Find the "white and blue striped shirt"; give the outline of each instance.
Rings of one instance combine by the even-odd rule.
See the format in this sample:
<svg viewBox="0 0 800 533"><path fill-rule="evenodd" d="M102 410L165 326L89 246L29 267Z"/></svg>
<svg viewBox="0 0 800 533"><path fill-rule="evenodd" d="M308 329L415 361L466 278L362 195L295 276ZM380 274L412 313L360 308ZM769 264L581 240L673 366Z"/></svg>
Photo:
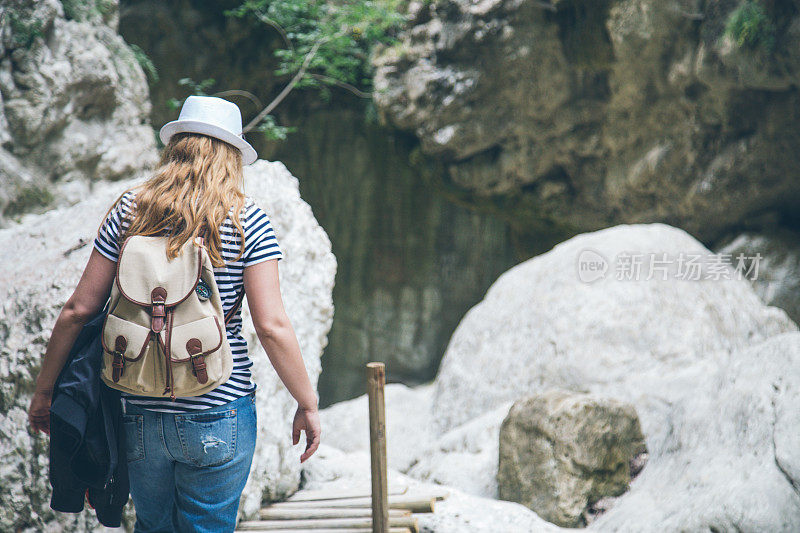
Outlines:
<svg viewBox="0 0 800 533"><path fill-rule="evenodd" d="M245 234L245 249L242 257L234 261L240 250L240 237L231 219L232 208L220 229L222 244L221 254L226 263L224 267L214 267L214 273L225 315L231 309L243 288L243 271L245 267L268 260L279 260L283 258L271 223L266 213L248 196L239 217ZM130 403L152 410L171 413L201 410L230 402L255 390L256 386L251 377L252 362L249 357L247 343L241 334L242 324L241 309L237 311L225 328L233 357L233 369L229 380L208 393L193 397L177 397L173 402L168 398L152 398L122 393L123 398ZM126 231L133 217L132 204L135 208L134 192L128 191L103 222L93 244L100 254L116 262L119 254L121 228Z"/></svg>

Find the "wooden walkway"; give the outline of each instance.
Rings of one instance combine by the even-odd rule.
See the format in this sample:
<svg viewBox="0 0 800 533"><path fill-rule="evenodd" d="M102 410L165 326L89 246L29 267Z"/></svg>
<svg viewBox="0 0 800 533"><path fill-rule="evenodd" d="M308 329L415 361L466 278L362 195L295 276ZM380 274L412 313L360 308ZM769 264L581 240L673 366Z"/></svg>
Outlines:
<svg viewBox="0 0 800 533"><path fill-rule="evenodd" d="M384 393L385 381L385 368L382 362L369 362L367 366L367 390L369 411L371 486L360 490L332 490L298 491L285 501L273 503L261 509L259 520L239 522L237 531L258 531L275 533L419 533L416 513L433 513L435 500L445 498L447 493L431 494L410 494L407 487L393 487L393 491L388 490Z"/></svg>
<svg viewBox="0 0 800 533"><path fill-rule="evenodd" d="M372 520L371 494L368 490L336 491L325 490L309 491L299 491L284 501L270 504L259 511L260 519L240 522L237 531L245 532L294 533L367 533L373 531ZM446 492L431 494L412 494L406 487L388 493L389 533L419 533L417 518L413 515L420 513L433 513L435 501L446 497Z"/></svg>

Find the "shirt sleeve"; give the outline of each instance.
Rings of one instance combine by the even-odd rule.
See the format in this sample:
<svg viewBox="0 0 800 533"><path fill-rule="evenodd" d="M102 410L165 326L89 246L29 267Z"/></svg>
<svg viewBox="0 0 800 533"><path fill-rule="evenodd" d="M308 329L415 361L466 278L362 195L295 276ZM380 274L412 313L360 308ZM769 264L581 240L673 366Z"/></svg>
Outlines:
<svg viewBox="0 0 800 533"><path fill-rule="evenodd" d="M244 267L250 266L265 261L274 259L279 260L283 258L283 254L279 246L275 232L270 220L266 213L258 206L253 204L247 212L245 235L245 250L242 257L242 262Z"/></svg>
<svg viewBox="0 0 800 533"><path fill-rule="evenodd" d="M129 227L130 221L124 219L129 212L130 198L126 193L122 198L114 207L103 221L94 240L94 246L102 255L115 262L118 260L120 245L119 239L122 232Z"/></svg>

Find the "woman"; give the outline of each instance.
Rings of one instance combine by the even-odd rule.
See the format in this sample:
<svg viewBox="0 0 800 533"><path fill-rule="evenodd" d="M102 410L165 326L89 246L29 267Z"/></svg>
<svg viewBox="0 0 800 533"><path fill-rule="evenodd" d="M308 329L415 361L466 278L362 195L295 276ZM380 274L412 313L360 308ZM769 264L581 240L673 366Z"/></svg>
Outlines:
<svg viewBox="0 0 800 533"><path fill-rule="evenodd" d="M257 153L241 136L241 113L236 105L220 98L191 96L185 102L178 120L166 124L159 132L165 145L156 174L144 183L123 193L109 210L99 230L89 261L73 295L69 298L56 321L45 354L28 415L33 429L49 433L49 409L54 383L82 326L102 309L109 296L121 244L128 235L169 232L174 251L205 229L205 239L225 312L230 311L240 291L244 289L257 335L281 380L298 403L293 422L292 441L297 444L302 430L306 432L306 448L299 461L306 461L319 446L320 432L316 395L304 367L299 346L281 300L277 262L283 257L267 214L243 193L242 165L254 162ZM239 310L225 328L235 362L230 380L210 392L197 397L151 398L122 394L131 492L136 512L135 532L188 531L234 531L239 502L251 465L256 440L255 386L251 378L247 344L241 334L242 320Z"/></svg>

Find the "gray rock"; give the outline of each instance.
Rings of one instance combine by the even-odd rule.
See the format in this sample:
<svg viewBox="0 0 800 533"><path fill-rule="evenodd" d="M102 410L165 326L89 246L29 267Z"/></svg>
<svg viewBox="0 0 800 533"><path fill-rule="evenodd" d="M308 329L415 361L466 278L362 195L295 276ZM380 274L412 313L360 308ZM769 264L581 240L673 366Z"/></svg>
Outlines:
<svg viewBox="0 0 800 533"><path fill-rule="evenodd" d="M145 76L133 53L116 31L118 5L116 1L92 3L26 0L22 2L0 1L0 151L0 174L12 177L0 185L0 220L45 207L56 200L56 205L70 205L88 193L93 180L128 178L156 163L155 137L149 123L150 102ZM38 176L33 182L24 179L25 173Z"/></svg>
<svg viewBox="0 0 800 533"><path fill-rule="evenodd" d="M796 416L787 408L797 395L793 384L800 372L800 333L783 311L762 304L747 282L716 262L717 257L681 230L658 224L615 227L569 239L549 252L518 265L497 279L482 301L468 313L453 336L435 382L435 421L440 429L454 428L510 399L555 388L600 394L635 405L649 452L649 462L622 497L589 527L601 530L641 530L658 523L660 530L757 530L790 531L800 527L800 499L796 490L797 451L791 451L798 429ZM686 259L693 253L702 258L697 280L681 277L680 254ZM624 258L645 257L639 281L625 279ZM592 282L581 267L592 261L606 266ZM664 259L668 268L647 280L650 261ZM773 442L773 435L781 435L780 449Z"/></svg>
<svg viewBox="0 0 800 533"><path fill-rule="evenodd" d="M282 163L260 160L245 168L245 191L256 199L272 220L284 257L279 264L282 297L298 341L308 374L315 388L321 369L320 359L332 324L334 310L332 294L337 265L328 236L315 219L311 208L300 196L298 179L291 174ZM244 332L254 364L252 371L258 387L257 398L259 428L257 449L241 502L240 515L248 519L255 518L262 501L281 500L298 489L301 467L299 459L305 446L304 436L296 446L291 446L291 425L297 404L278 378L257 338L245 303L243 316L246 326Z"/></svg>
<svg viewBox="0 0 800 533"><path fill-rule="evenodd" d="M0 360L0 454L7 459L0 466L0 530L89 530L97 523L90 512L76 516L53 513L49 508L47 440L40 435L29 435L26 413L34 383L53 322L78 281L92 247L91 242L106 210L121 191L136 180L95 186L92 197L72 207L52 210L42 215L26 214L21 223L0 231L0 246L4 251L1 261L7 283L0 284ZM320 357L333 316L332 291L336 264L327 235L316 222L310 207L299 196L297 181L281 163L260 161L245 169L245 189L270 216L285 257L279 264L283 299L298 338L309 375L315 385L320 369ZM263 499L278 498L294 491L299 484L301 443L294 447L290 444L291 422L296 404L272 369L249 320L245 319L244 333L254 362L254 378L258 384L257 403L259 428L256 454L242 501L241 513L251 518ZM244 315L248 317L248 306L243 305Z"/></svg>
<svg viewBox="0 0 800 533"><path fill-rule="evenodd" d="M749 271L746 277L751 283L755 291L766 304L782 308L796 323L800 321L800 234L788 231L774 231L769 234L750 232L740 234L718 249L720 254L729 254L734 262L741 255Z"/></svg>
<svg viewBox="0 0 800 533"><path fill-rule="evenodd" d="M520 506L503 509L510 514L504 519L478 495L492 498L498 490L483 481L497 473L499 427L512 400L555 388L613 398L636 407L650 457L625 494L611 502L602 499L593 506L607 509L587 529L610 531L793 531L800 529L800 442L800 417L797 410L800 378L800 332L783 311L763 304L751 287L684 231L660 224L615 227L573 238L501 275L480 303L469 311L454 334L433 387L393 396L414 407L408 410L387 400L387 434L391 464L393 438L410 447L396 465L411 475L473 493L451 506L445 531L539 531L541 518L521 526ZM364 454L365 425L337 427L334 423L326 430L339 446L350 440L352 453ZM638 281L626 279L625 259L642 258L642 271ZM648 272L649 260L666 260L667 270ZM692 261L695 253L702 259L697 273L677 260ZM580 269L581 265L599 265L601 270ZM390 420L403 417L394 430ZM503 526L492 530L492 520Z"/></svg>
<svg viewBox="0 0 800 533"><path fill-rule="evenodd" d="M511 406L508 402L461 425L442 434L438 434L433 424L425 429L438 437L426 446L420 446L415 449L415 456L405 473L418 479L458 488L463 492L482 497L499 498L497 481L500 427ZM429 403L432 421L437 412L433 405Z"/></svg>
<svg viewBox="0 0 800 533"><path fill-rule="evenodd" d="M564 391L549 391L539 395L518 400L512 406L500 429L498 486L500 499L522 503L550 522L566 527L584 527L589 521L589 508L603 498L619 496L629 488L632 461L647 452L634 406L613 399L584 394L574 394Z"/></svg>
<svg viewBox="0 0 800 533"><path fill-rule="evenodd" d="M412 21L398 43L375 54L375 101L384 122L417 135L425 152L447 164L445 181L475 194L465 195L475 206L492 207L501 193L506 217L521 233L547 231L566 236L623 222L665 222L684 228L704 240L712 240L750 214L798 200L791 194L800 145L796 115L800 94L795 88L800 77L800 15L777 15L779 49L775 53L738 47L724 33L726 22L740 2L686 2L679 0L627 0L579 5L567 0L543 2L446 0L414 4Z"/></svg>
<svg viewBox="0 0 800 533"><path fill-rule="evenodd" d="M438 432L433 419L438 414L432 403L433 383L411 388L399 383L387 384L385 392L387 457L389 467L419 480L458 488L465 493L488 498L498 498L497 483L499 430L512 402L503 403L498 407L444 433ZM325 443L348 453L369 453L369 425L366 394L354 399L337 403L321 410L321 421L326 430Z"/></svg>
<svg viewBox="0 0 800 533"><path fill-rule="evenodd" d="M385 386L386 433L388 466L399 471L406 471L417 459L418 450L436 440L428 430L430 423L428 418L433 386L428 384L412 388L400 383L390 383ZM356 398L336 403L320 410L320 418L326 433L325 440L326 444L346 452L369 452L369 431L368 400L365 393ZM416 416L406 416L413 412Z"/></svg>
<svg viewBox="0 0 800 533"><path fill-rule="evenodd" d="M442 410L436 420L441 429L450 429L506 401L551 388L578 390L605 384L631 385L626 397L648 389L644 386L650 379L683 371L688 364L714 362L717 353L740 349L780 333L798 329L782 310L764 306L745 280L737 279L730 267L716 262L718 257L684 231L661 224L623 225L573 237L546 253L523 262L501 275L487 292L483 300L466 314L450 341L435 381L434 403ZM593 262L604 267L599 278L589 283L584 269ZM650 427L640 411L647 438L664 431L666 426ZM689 267L696 256L697 271ZM634 400L638 408L651 409ZM626 279L638 270L637 279Z"/></svg>
<svg viewBox="0 0 800 533"><path fill-rule="evenodd" d="M800 475L797 436L800 432L800 418L797 411L800 376L800 333L790 331L744 349L720 354L706 365L694 365L657 392L658 396L670 402L666 434L656 439L647 438L650 455L647 465L632 483L631 490L617 500L613 508L599 517L590 527L603 531L639 530L656 523L661 531L769 531L792 532L800 529ZM639 410L643 425L647 426L643 410Z"/></svg>

